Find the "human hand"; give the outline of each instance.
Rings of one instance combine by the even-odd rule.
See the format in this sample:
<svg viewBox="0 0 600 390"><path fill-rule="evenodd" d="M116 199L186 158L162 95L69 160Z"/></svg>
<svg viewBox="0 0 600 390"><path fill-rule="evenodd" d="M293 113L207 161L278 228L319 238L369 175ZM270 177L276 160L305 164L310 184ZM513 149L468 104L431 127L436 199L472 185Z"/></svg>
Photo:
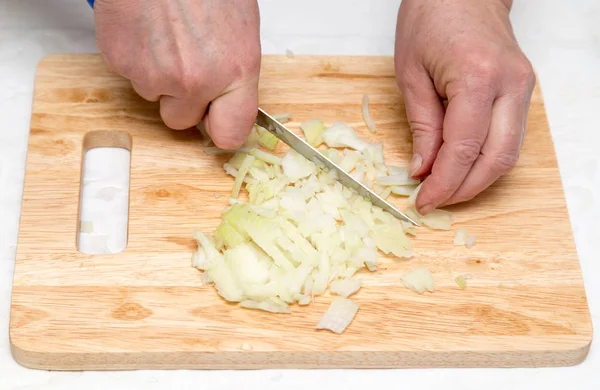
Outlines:
<svg viewBox="0 0 600 390"><path fill-rule="evenodd" d="M206 130L218 148L233 149L242 145L252 129L258 110L258 83L261 54L259 30L259 14L256 0L184 0L180 1L164 0L95 0L95 19L97 35L97 44L109 67L122 76L130 80L135 91L147 101L160 101L160 114L167 127L178 130L186 129L203 122Z"/></svg>
<svg viewBox="0 0 600 390"><path fill-rule="evenodd" d="M395 56L397 80L405 98L407 114L413 136L413 157L411 161L411 176L421 178L426 176L416 200L417 211L425 215L435 208L470 200L492 184L516 164L524 137L528 111L535 80L532 66L520 49L513 33L509 18L511 0L449 0L445 1L423 0L403 0L399 11L396 38ZM446 109L441 99L447 99Z"/></svg>

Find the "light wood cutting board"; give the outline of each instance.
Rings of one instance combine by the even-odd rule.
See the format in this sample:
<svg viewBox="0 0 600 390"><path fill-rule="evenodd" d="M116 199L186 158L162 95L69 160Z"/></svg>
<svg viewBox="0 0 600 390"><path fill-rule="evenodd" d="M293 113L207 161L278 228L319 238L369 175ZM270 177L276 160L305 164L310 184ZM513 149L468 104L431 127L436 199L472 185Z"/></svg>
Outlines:
<svg viewBox="0 0 600 390"><path fill-rule="evenodd" d="M273 315L226 304L211 287L201 286L201 274L191 266L190 257L196 247L191 235L195 227L212 235L228 197L215 198L214 193L230 193L233 182L220 168L229 156L206 156L196 131L177 132L169 130L160 121L157 105L137 98L127 81L109 72L98 55L56 55L42 60L37 73L11 309L10 340L14 357L22 366L58 370L237 368L516 367L574 365L586 358L592 337L592 326L552 141L539 88L535 90L529 116L528 131L518 166L473 202L452 208L458 227L466 227L477 236L477 245L470 250L452 246L454 232L422 231L414 241L416 257L409 261L384 260L379 272L361 272L364 287L353 297L361 306L355 319L343 335L313 329L331 300L323 296L309 307L294 307L291 315ZM392 57L304 57L264 56L260 89L260 106L271 113L290 112L293 116L290 127L296 131L300 122L318 117L328 124L337 119L353 125L366 139L385 141L384 151L389 164L404 165L411 153L411 141L402 100L395 83ZM128 248L115 255L86 255L76 250L78 205L83 148L108 145L132 148ZM432 270L436 292L418 295L400 285L401 273L423 263ZM362 94L370 95L371 112L379 130L372 136L363 124L360 108ZM456 286L454 276L467 273L474 275L465 291ZM393 200L402 208L405 200Z"/></svg>

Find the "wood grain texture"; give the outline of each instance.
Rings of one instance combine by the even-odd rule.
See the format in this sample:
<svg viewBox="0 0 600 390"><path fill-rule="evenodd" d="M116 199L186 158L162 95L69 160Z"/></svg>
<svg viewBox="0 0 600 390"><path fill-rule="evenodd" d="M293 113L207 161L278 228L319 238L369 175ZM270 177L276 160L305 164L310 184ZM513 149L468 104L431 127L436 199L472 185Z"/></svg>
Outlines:
<svg viewBox="0 0 600 390"><path fill-rule="evenodd" d="M290 315L272 315L226 304L211 287L201 286L201 274L191 266L194 228L213 233L228 197L215 198L213 193L229 194L234 180L220 169L227 156L206 156L196 131L170 131L160 121L157 105L137 98L127 81L109 72L98 55L57 55L42 60L37 73L11 308L10 339L14 358L26 367L58 370L244 368L518 367L574 365L586 358L592 337L592 326L557 163L540 90L536 87L529 116L527 135L518 166L475 200L449 209L455 213L456 227L466 227L477 236L477 245L470 250L452 246L453 232L422 231L414 241L416 257L409 261L383 260L383 266L376 273L360 272L364 287L353 297L361 306L354 321L342 336L313 329L331 300L324 296L308 307L294 307ZM291 128L297 131L300 122L315 118L346 121L369 140L385 140L385 157L390 164L404 165L411 153L411 140L401 97L395 83L392 57L302 57L264 56L260 89L260 106L269 112L292 112ZM78 204L84 138L86 148L104 143L131 147L130 217L127 249L116 255L86 255L76 250ZM434 274L436 292L418 295L401 286L400 274L424 263ZM368 93L378 134L369 134L362 120L360 106L362 94ZM453 278L464 272L474 275L465 291L459 289ZM93 131L122 132L106 138L85 135ZM392 200L402 208L404 199Z"/></svg>

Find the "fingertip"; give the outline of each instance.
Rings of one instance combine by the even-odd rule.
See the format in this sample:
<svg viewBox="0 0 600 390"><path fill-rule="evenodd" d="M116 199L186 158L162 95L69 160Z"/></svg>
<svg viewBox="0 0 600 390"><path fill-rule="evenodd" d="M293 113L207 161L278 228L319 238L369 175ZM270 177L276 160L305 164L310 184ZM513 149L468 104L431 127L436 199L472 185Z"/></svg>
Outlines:
<svg viewBox="0 0 600 390"><path fill-rule="evenodd" d="M429 195L429 182L423 182L421 189L419 192L415 201L415 208L421 215L425 215L431 212L436 206L436 205Z"/></svg>
<svg viewBox="0 0 600 390"><path fill-rule="evenodd" d="M409 171L410 177L414 178L419 177L423 162L422 156L418 153L414 153L411 159L409 167Z"/></svg>

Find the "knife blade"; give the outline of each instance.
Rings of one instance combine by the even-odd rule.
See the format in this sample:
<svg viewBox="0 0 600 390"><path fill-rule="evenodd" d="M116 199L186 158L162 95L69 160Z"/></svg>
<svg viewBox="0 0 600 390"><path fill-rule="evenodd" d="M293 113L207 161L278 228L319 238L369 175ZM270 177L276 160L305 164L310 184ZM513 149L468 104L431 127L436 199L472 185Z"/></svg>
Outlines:
<svg viewBox="0 0 600 390"><path fill-rule="evenodd" d="M313 147L260 108L259 107L256 123L271 133L301 155L321 168L328 172L332 171L335 172L335 177L341 184L354 190L361 196L371 201L372 204L388 212L397 218L408 222L418 227L419 224L396 208L384 199L347 173L336 164L321 153L320 151Z"/></svg>

